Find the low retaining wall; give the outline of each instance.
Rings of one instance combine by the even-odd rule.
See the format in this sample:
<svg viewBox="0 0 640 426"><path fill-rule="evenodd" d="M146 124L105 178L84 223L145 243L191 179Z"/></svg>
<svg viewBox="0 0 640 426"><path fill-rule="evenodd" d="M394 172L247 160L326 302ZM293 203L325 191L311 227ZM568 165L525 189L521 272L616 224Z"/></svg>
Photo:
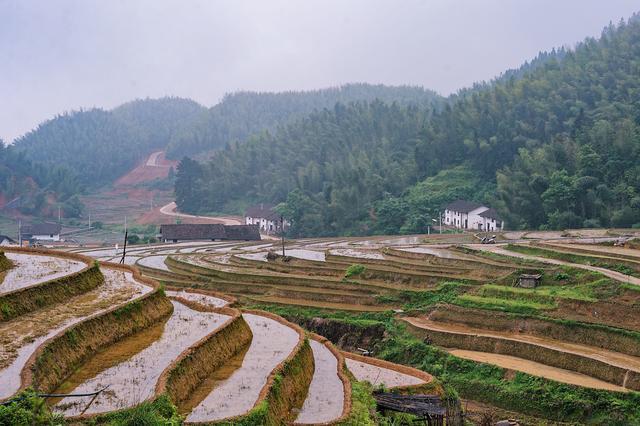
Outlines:
<svg viewBox="0 0 640 426"><path fill-rule="evenodd" d="M168 256L166 263L168 266L184 276L193 277L194 281L202 282L199 278L204 277L209 278L212 283L219 281L227 282L250 283L273 285L294 285L298 286L302 285L311 288L362 291L363 287L367 287L367 283L354 283L341 281L336 279L332 280L327 279L325 280L311 277L291 276L262 275L246 273L239 271L226 271L194 265Z"/></svg>
<svg viewBox="0 0 640 426"><path fill-rule="evenodd" d="M598 324L584 324L562 320L549 320L521 315L461 307L454 305L440 305L428 314L429 319L442 323L461 324L482 329L504 332L510 332L550 338L564 341L598 347L634 356L640 356L640 333L635 333Z"/></svg>
<svg viewBox="0 0 640 426"><path fill-rule="evenodd" d="M532 242L531 245L538 248L555 251L561 253L573 255L589 257L591 256L596 261L600 260L604 262L621 263L634 268L640 267L640 257L622 253L614 252L606 253L606 252L590 249L586 247L578 247L574 246L570 247L540 242Z"/></svg>
<svg viewBox="0 0 640 426"><path fill-rule="evenodd" d="M171 315L173 307L156 282L140 275L137 269L122 265L108 264L108 267L132 273L136 280L153 287L153 291L125 304L88 318L70 327L43 343L27 362L22 372L22 389L31 386L42 392L52 392L87 359L101 349L154 324L158 321Z"/></svg>
<svg viewBox="0 0 640 426"><path fill-rule="evenodd" d="M81 270L62 277L25 287L0 295L0 321L6 321L23 314L45 306L66 301L72 297L89 291L104 283L104 278L97 265L93 259L77 254L35 249L13 248L7 251L25 254L53 256L68 259L84 262L88 265Z"/></svg>
<svg viewBox="0 0 640 426"><path fill-rule="evenodd" d="M195 310L225 314L232 316L223 325L183 352L161 375L156 388L156 395L167 393L174 403L180 403L187 399L194 389L201 385L203 381L235 355L250 344L252 340L252 334L251 330L239 311L231 308L216 308L205 306L195 302L178 297L172 298Z"/></svg>
<svg viewBox="0 0 640 426"><path fill-rule="evenodd" d="M514 356L551 366L578 372L598 379L634 390L640 390L640 373L608 364L598 360L572 353L564 352L542 346L519 341L494 337L425 329L406 322L409 332L419 337L426 339L431 343L442 347L463 349Z"/></svg>

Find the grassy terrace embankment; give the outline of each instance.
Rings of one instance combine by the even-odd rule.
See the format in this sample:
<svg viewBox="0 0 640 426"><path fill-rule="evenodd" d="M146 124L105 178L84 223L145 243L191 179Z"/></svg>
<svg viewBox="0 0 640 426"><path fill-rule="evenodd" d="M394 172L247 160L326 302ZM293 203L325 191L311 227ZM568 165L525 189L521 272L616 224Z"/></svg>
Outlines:
<svg viewBox="0 0 640 426"><path fill-rule="evenodd" d="M166 298L163 291L156 282L140 276L137 270L124 266L114 264L107 266L132 273L135 279L153 287L154 290L122 306L117 306L105 312L89 318L66 329L46 342L32 355L23 371L23 387L30 386L44 392L52 392L80 365L99 350L151 325L168 316L172 311L171 305Z"/></svg>
<svg viewBox="0 0 640 426"><path fill-rule="evenodd" d="M565 384L519 372L515 372L495 366L458 358L431 344L425 342L408 332L405 326L397 322L390 313L369 313L356 315L344 312L328 312L321 310L292 307L262 306L314 330L314 324L326 333L328 329L350 330L350 344L372 349L378 358L414 367L431 374L439 379L445 387L445 395L454 387L461 397L488 403L494 406L547 420L595 424L624 425L640 423L640 394L633 392L625 394ZM337 339L340 333L336 333L330 337ZM339 340L333 341L339 345Z"/></svg>
<svg viewBox="0 0 640 426"><path fill-rule="evenodd" d="M13 263L7 258L4 252L5 251L0 251L0 274L1 274L12 267L13 267ZM2 279L0 279L0 284L2 281Z"/></svg>
<svg viewBox="0 0 640 426"><path fill-rule="evenodd" d="M187 348L167 369L161 376L156 387L156 395L167 393L173 402L179 405L216 370L220 368L251 343L252 335L251 330L239 311L232 308L212 308L190 300L178 297L173 298L195 310L221 313L230 317L225 323L191 347Z"/></svg>
<svg viewBox="0 0 640 426"><path fill-rule="evenodd" d="M25 313L30 312L39 308L68 300L69 298L86 292L97 287L103 283L104 279L97 264L90 258L70 253L53 253L45 250L13 248L11 252L26 254L53 256L82 262L87 265L82 270L50 280L19 288L9 292L0 294L0 321L6 321Z"/></svg>
<svg viewBox="0 0 640 426"><path fill-rule="evenodd" d="M620 258L613 256L604 256L603 253L595 254L589 250L585 250L581 251L583 254L573 252L579 250L543 244L528 246L510 244L505 247L509 250L528 255L536 256L551 259L555 259L573 263L594 266L618 272L636 277L640 277L640 258L635 260Z"/></svg>

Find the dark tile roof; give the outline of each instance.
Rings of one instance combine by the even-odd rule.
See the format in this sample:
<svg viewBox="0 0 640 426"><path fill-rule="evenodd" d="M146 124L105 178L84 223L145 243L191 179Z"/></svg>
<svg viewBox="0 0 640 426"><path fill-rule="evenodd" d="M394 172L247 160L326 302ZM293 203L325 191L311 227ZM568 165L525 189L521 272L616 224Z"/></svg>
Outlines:
<svg viewBox="0 0 640 426"><path fill-rule="evenodd" d="M16 241L12 239L12 238L6 235L0 234L0 242L6 240L10 242L15 243Z"/></svg>
<svg viewBox="0 0 640 426"><path fill-rule="evenodd" d="M271 204L262 203L248 208L245 214L245 217L258 218L262 218L270 220L279 220L280 216L275 210L275 206Z"/></svg>
<svg viewBox="0 0 640 426"><path fill-rule="evenodd" d="M479 216L490 219L495 219L493 220L501 221L502 220L498 213L495 209L491 208L489 208L489 209L485 211L480 213Z"/></svg>
<svg viewBox="0 0 640 426"><path fill-rule="evenodd" d="M25 225L21 227L21 233L24 235L55 235L60 234L62 228L60 224L48 223L43 223L41 224L37 224Z"/></svg>
<svg viewBox="0 0 640 426"><path fill-rule="evenodd" d="M163 239L170 240L212 240L216 239L225 240L260 240L259 230L257 225L233 225L211 224L166 224L160 226L160 232Z"/></svg>
<svg viewBox="0 0 640 426"><path fill-rule="evenodd" d="M464 200L457 200L453 202L448 204L445 208L448 210L463 213L468 213L482 206L482 204L477 203Z"/></svg>
<svg viewBox="0 0 640 426"><path fill-rule="evenodd" d="M238 240L257 241L261 240L259 229L259 225L225 225L226 239L231 240Z"/></svg>

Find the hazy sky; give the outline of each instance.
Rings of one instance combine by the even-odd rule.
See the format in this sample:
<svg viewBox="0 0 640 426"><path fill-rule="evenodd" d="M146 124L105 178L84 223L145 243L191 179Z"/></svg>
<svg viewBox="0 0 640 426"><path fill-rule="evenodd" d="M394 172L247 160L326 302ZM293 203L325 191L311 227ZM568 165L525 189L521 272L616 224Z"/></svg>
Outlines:
<svg viewBox="0 0 640 426"><path fill-rule="evenodd" d="M563 45L572 45L588 36L597 36L609 21L616 22L640 9L639 0L438 0L227 0L0 0L0 138L10 141L60 112L96 106L110 108L134 98L173 95L191 98L207 106L215 104L224 93L239 90L279 91L283 90L320 88L351 82L422 85L446 95L476 81L488 79L535 56L540 51Z"/></svg>

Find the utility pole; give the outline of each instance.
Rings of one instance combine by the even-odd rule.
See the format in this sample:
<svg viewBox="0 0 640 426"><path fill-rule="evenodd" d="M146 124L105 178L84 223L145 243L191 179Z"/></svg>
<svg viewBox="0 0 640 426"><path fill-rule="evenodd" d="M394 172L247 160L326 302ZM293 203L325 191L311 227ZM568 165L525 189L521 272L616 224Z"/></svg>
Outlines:
<svg viewBox="0 0 640 426"><path fill-rule="evenodd" d="M18 227L18 234L19 246L22 247L21 227L21 220L19 220Z"/></svg>
<svg viewBox="0 0 640 426"><path fill-rule="evenodd" d="M442 216L440 211L438 212L439 216L439 233L442 234Z"/></svg>
<svg viewBox="0 0 640 426"><path fill-rule="evenodd" d="M281 227L280 232L281 230L282 244L282 256L285 257L285 246L284 227L284 221L283 216L280 216L280 223Z"/></svg>
<svg viewBox="0 0 640 426"><path fill-rule="evenodd" d="M61 207L59 204L58 209L58 222L61 223Z"/></svg>
<svg viewBox="0 0 640 426"><path fill-rule="evenodd" d="M91 228L91 214L89 211L88 223L88 227Z"/></svg>

